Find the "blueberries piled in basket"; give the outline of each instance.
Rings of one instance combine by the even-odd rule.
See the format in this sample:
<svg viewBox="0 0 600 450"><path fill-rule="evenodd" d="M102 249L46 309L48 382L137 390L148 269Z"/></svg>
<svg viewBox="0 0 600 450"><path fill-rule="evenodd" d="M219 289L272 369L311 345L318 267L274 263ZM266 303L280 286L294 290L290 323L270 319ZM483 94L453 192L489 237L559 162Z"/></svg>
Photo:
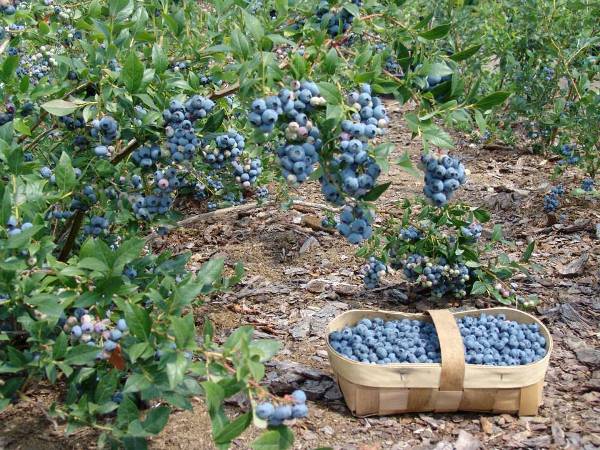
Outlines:
<svg viewBox="0 0 600 450"><path fill-rule="evenodd" d="M330 345L335 351L352 360L369 364L410 363L441 363L440 343L434 325L429 322L408 319L384 321L380 318L364 318L355 326L332 332L329 336ZM482 314L478 317L469 315L456 320L463 339L466 363L501 366L513 366L529 364L542 359L546 353L546 339L541 335L538 324L521 324L507 319L503 314L495 315Z"/></svg>

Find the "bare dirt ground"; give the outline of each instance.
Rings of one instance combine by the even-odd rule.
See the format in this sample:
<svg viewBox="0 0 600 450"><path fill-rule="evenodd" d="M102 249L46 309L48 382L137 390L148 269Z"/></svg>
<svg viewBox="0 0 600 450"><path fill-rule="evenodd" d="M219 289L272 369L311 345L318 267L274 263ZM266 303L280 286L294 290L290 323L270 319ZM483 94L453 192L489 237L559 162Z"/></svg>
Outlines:
<svg viewBox="0 0 600 450"><path fill-rule="evenodd" d="M410 295L401 276L395 273L386 278L384 287L372 292L364 290L360 276L361 259L354 256L355 248L336 234L306 226L306 217L322 215L321 211L309 208L281 212L275 205L197 222L155 242L155 248L192 252L191 269L195 269L212 256L225 256L228 265L242 260L247 273L243 281L230 292L207 300L196 312L199 327L206 316L211 319L222 338L234 328L248 323L256 327L256 336L281 340L285 346L268 368L266 383L274 393L287 393L299 387L309 394L309 418L292 425L296 438L294 449L329 447L342 450L418 449L458 450L524 448L600 449L600 270L600 241L595 234L595 224L600 222L598 200L564 199L558 223L549 226L542 208L542 197L548 188L552 162L518 149L487 149L456 136L459 143L456 152L471 171L470 179L458 198L492 210L492 222L502 224L506 238L514 243L503 249L518 258L531 238L538 243L532 259L543 270L515 280L515 289L522 294L537 294L542 302L532 311L548 325L556 343L546 380L544 404L536 417L478 414L410 414L389 417L360 419L351 417L332 378L323 341L323 329L332 317L350 308L377 308L413 312L432 307L432 301ZM55 428L39 409L14 406L0 416L0 448L43 449L93 448L93 436L85 431L64 439L60 423ZM165 430L150 443L151 449L212 449L210 423L201 399L196 399L194 410L174 413ZM397 202L420 193L421 182L392 164L390 172L384 176L394 184L377 202L381 217L398 211ZM393 160L407 150L416 164L421 147L411 140L398 109L392 108L393 126L388 136L396 145ZM307 202L323 203L317 183L310 183L295 194ZM481 299L470 299L461 304L438 302L435 307L487 307L495 304ZM233 448L247 449L258 431L251 429L234 442ZM580 175L569 172L561 179L566 188L579 185ZM230 401L232 415L245 406L242 398ZM38 402L46 405L53 396L52 388Z"/></svg>

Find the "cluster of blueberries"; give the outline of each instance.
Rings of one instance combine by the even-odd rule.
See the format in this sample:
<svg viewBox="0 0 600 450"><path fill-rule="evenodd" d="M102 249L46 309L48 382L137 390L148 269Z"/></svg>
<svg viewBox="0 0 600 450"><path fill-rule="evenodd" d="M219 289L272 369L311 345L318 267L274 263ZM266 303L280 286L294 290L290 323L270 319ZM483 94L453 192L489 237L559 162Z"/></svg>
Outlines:
<svg viewBox="0 0 600 450"><path fill-rule="evenodd" d="M324 173L319 179L321 186L321 191L324 197L328 202L339 206L344 204L344 198L334 181L331 181L330 175Z"/></svg>
<svg viewBox="0 0 600 450"><path fill-rule="evenodd" d="M560 204L559 198L565 194L564 186L558 185L551 189L550 193L545 195L543 201L543 208L546 213L550 213L556 210Z"/></svg>
<svg viewBox="0 0 600 450"><path fill-rule="evenodd" d="M137 218L144 220L150 220L156 214L166 214L172 205L173 201L170 195L166 193L158 193L155 195L147 195L149 196L142 195L137 197L132 206Z"/></svg>
<svg viewBox="0 0 600 450"><path fill-rule="evenodd" d="M73 216L73 212L71 211L64 211L57 209L53 211L48 211L46 218L48 220L52 218L59 220L63 219L67 219Z"/></svg>
<svg viewBox="0 0 600 450"><path fill-rule="evenodd" d="M481 236L482 232L482 225L477 222L473 222L466 227L464 226L460 228L462 235L469 240L474 242L479 240Z"/></svg>
<svg viewBox="0 0 600 450"><path fill-rule="evenodd" d="M564 144L557 148L559 153L564 159L560 160L560 164L565 164L574 165L578 163L581 159L574 144Z"/></svg>
<svg viewBox="0 0 600 450"><path fill-rule="evenodd" d="M403 70L401 66L393 53L387 55L384 68L388 72L394 76L400 78L404 76ZM379 53L383 53L387 51L387 46L383 43L376 43L374 46L375 51Z"/></svg>
<svg viewBox="0 0 600 450"><path fill-rule="evenodd" d="M199 119L204 118L214 109L215 103L211 100L205 97L198 95L194 95L184 103L173 99L169 104L169 108L163 111L163 118L166 124L165 133L168 140L167 145L172 161L177 162L194 159L197 148L201 146L201 141L196 135L194 129L194 122Z"/></svg>
<svg viewBox="0 0 600 450"><path fill-rule="evenodd" d="M161 150L159 146L155 144L143 146L135 150L132 154L132 159L134 163L143 169L148 169L154 166L158 162L161 157Z"/></svg>
<svg viewBox="0 0 600 450"><path fill-rule="evenodd" d="M301 183L307 180L310 175L314 170L314 166L318 160L318 155L314 145L307 143L301 144L289 144L280 146L277 150L277 154L282 170L282 172L287 181L291 183Z"/></svg>
<svg viewBox="0 0 600 450"><path fill-rule="evenodd" d="M329 343L334 350L344 356L355 361L368 364L413 363L440 363L441 357L439 340L434 325L429 322L408 319L385 321L380 318L364 318L353 327L347 327L329 334Z"/></svg>
<svg viewBox="0 0 600 450"><path fill-rule="evenodd" d="M84 185L83 193L86 198L91 204L95 204L97 201L97 196L95 192L93 187L90 185L86 185L85 187Z"/></svg>
<svg viewBox="0 0 600 450"><path fill-rule="evenodd" d="M299 127L306 126L308 119L305 113L310 113L316 107L323 106L327 103L324 98L320 96L320 91L316 83L309 81L292 81L289 89L285 88L280 90L276 96L271 96L254 100L251 105L251 110L248 115L248 119L251 124L262 132L267 133L273 131L280 116L285 114L286 117L297 123Z"/></svg>
<svg viewBox="0 0 600 450"><path fill-rule="evenodd" d="M14 15L16 12L16 7L11 3L7 2L4 2L0 3L0 11L2 14L9 15Z"/></svg>
<svg viewBox="0 0 600 450"><path fill-rule="evenodd" d="M546 340L541 333L538 324L527 324L509 320L502 314L496 315L482 314L478 317L466 316L457 319L458 326L463 339L465 354L465 361L469 364L479 364L501 366L513 366L530 364L543 358L546 354Z"/></svg>
<svg viewBox="0 0 600 450"><path fill-rule="evenodd" d="M441 363L441 356L439 339L435 328L432 323L423 321L406 319L386 321L381 318L364 318L353 327L347 327L329 334L329 343L334 350L345 357L365 364L418 363ZM463 341L466 364L505 366L527 365L542 359L546 353L546 339L541 335L538 324L526 324L508 320L504 314L492 315L482 314L478 316L466 316L456 319Z"/></svg>
<svg viewBox="0 0 600 450"><path fill-rule="evenodd" d="M85 120L81 117L75 117L71 115L66 115L58 118L59 122L61 122L68 130L73 131L77 129L85 127Z"/></svg>
<svg viewBox="0 0 600 450"><path fill-rule="evenodd" d="M117 60L113 58L114 59L112 59L108 61L108 66L110 70L116 72L120 72L122 68L121 67L121 66Z"/></svg>
<svg viewBox="0 0 600 450"><path fill-rule="evenodd" d="M109 221L105 217L99 216L92 216L90 220L89 224L85 225L83 231L85 235L91 235L95 237L100 236L102 233L107 231L109 226Z"/></svg>
<svg viewBox="0 0 600 450"><path fill-rule="evenodd" d="M78 195L71 200L70 208L72 211L77 210L85 211L89 209L89 207L97 202L97 196L92 186L86 184L82 192L83 196ZM54 176L54 174L51 178L51 183Z"/></svg>
<svg viewBox="0 0 600 450"><path fill-rule="evenodd" d="M281 425L284 421L296 418L305 418L308 414L308 408L306 404L306 400L307 398L305 392L301 390L295 390L290 396L291 404L284 404L275 406L270 402L264 402L257 405L255 410L256 416L261 419L266 420L269 426L276 426Z"/></svg>
<svg viewBox="0 0 600 450"><path fill-rule="evenodd" d="M383 103L379 97L372 95L372 89L370 84L364 83L360 85L360 90L351 92L347 95L347 102L355 111L352 115L352 120L364 125L364 129L357 124L342 122L342 130L354 137L365 139L373 139L376 135L384 133L383 129L389 124L389 119ZM347 139L342 133L342 140Z"/></svg>
<svg viewBox="0 0 600 450"><path fill-rule="evenodd" d="M594 189L595 183L593 179L591 178L586 178L582 181L581 186L581 188L586 192L590 192Z"/></svg>
<svg viewBox="0 0 600 450"><path fill-rule="evenodd" d="M548 81L552 80L554 78L555 72L553 68L545 66L544 68L543 66L542 73L543 75L545 80Z"/></svg>
<svg viewBox="0 0 600 450"><path fill-rule="evenodd" d="M85 135L76 135L73 140L73 146L79 150L83 150L87 148L88 148L89 142L89 141ZM107 154L108 152L108 148L106 152Z"/></svg>
<svg viewBox="0 0 600 450"><path fill-rule="evenodd" d="M116 120L110 116L105 116L100 119L96 119L92 121L92 128L89 133L95 138L100 138L102 144L107 145L113 143L117 139L118 135L118 124Z"/></svg>
<svg viewBox="0 0 600 450"><path fill-rule="evenodd" d="M196 135L190 121L184 120L179 127L174 128L170 126L166 126L165 133L167 140L166 146L172 162L179 163L185 160L192 160L201 144L201 140Z"/></svg>
<svg viewBox="0 0 600 450"><path fill-rule="evenodd" d="M103 351L99 352L97 358L100 359L106 359L110 358L110 354L117 348L118 342L127 331L128 327L127 322L123 319L119 319L113 327L109 319L97 320L83 308L77 308L72 316L63 317L59 320L59 324L65 332L70 334L73 343L83 343L90 346L97 346L103 342Z"/></svg>
<svg viewBox="0 0 600 450"><path fill-rule="evenodd" d="M248 188L252 185L256 183L258 177L262 172L262 163L260 159L256 158L246 162L247 163L241 163L237 161L232 162L233 169L233 173L237 182L244 188Z"/></svg>
<svg viewBox="0 0 600 450"><path fill-rule="evenodd" d="M164 170L159 170L154 173L155 190L155 194L160 195L164 193L168 193L172 192L180 187L184 184L184 180L183 180L178 176L177 169L171 167Z"/></svg>
<svg viewBox="0 0 600 450"><path fill-rule="evenodd" d="M51 70L51 66L55 66L57 63L55 58L51 56L51 50L42 45L39 52L29 55L24 55L19 58L19 65L16 70L16 73L18 77L22 78L26 76L30 79L31 84L35 85L44 77L50 74Z"/></svg>
<svg viewBox="0 0 600 450"><path fill-rule="evenodd" d="M131 178L131 184L134 188L135 189L140 189L142 186L142 180L141 176L137 175L133 175ZM126 184L126 180L123 176L122 179L122 184Z"/></svg>
<svg viewBox="0 0 600 450"><path fill-rule="evenodd" d="M399 234L400 238L405 241L410 242L416 242L422 238L422 234L420 230L410 224L409 226L401 228Z"/></svg>
<svg viewBox="0 0 600 450"><path fill-rule="evenodd" d="M33 224L29 222L25 222L18 226L18 221L14 216L10 216L6 224L7 228L7 232L9 236L15 236L33 227Z"/></svg>
<svg viewBox="0 0 600 450"><path fill-rule="evenodd" d="M350 12L343 8L334 12L331 8L328 0L322 0L317 7L316 16L319 20L321 27L326 27L328 33L332 38L349 30L355 17ZM352 3L360 7L363 2L360 0L352 0Z"/></svg>
<svg viewBox="0 0 600 450"><path fill-rule="evenodd" d="M188 62L184 61L179 61L181 62L175 62L171 63L171 67L173 71L177 72L185 70L188 68Z"/></svg>
<svg viewBox="0 0 600 450"><path fill-rule="evenodd" d="M133 279L137 277L137 271L134 267L130 266L125 266L123 270L123 275L124 275L130 279Z"/></svg>
<svg viewBox="0 0 600 450"><path fill-rule="evenodd" d="M233 161L241 156L245 147L245 140L243 136L235 130L231 129L226 133L218 135L214 138L215 148L207 148L203 153L204 161L214 169L220 169L224 167L225 163Z"/></svg>
<svg viewBox="0 0 600 450"><path fill-rule="evenodd" d="M208 182L205 184L201 182L196 183L195 187L194 187L196 199L200 200L205 199L209 194L207 191L207 183L212 193L214 193L223 190L224 186L221 180L208 176L206 180Z"/></svg>
<svg viewBox="0 0 600 450"><path fill-rule="evenodd" d="M255 193L256 197L260 200L266 200L269 196L269 191L267 187L266 186L262 186L257 189L256 189Z"/></svg>
<svg viewBox="0 0 600 450"><path fill-rule="evenodd" d="M421 156L421 162L425 171L425 186L423 190L424 194L428 198L438 207L444 206L452 198L454 191L466 182L466 171L464 166L459 159L446 155L426 154Z"/></svg>
<svg viewBox="0 0 600 450"><path fill-rule="evenodd" d="M11 122L14 118L14 112L10 112L7 107L7 111L2 113L0 113L0 126L4 125L7 123Z"/></svg>
<svg viewBox="0 0 600 450"><path fill-rule="evenodd" d="M135 119L133 121L134 125L139 126L141 126L143 122L141 121L147 116L148 112L146 109L139 105L134 106Z"/></svg>
<svg viewBox="0 0 600 450"><path fill-rule="evenodd" d="M364 240L369 239L373 231L372 227L373 215L370 210L365 207L359 205L353 206L346 205L343 209L336 227L337 231L351 243L356 245Z"/></svg>
<svg viewBox="0 0 600 450"><path fill-rule="evenodd" d="M363 279L365 286L369 289L373 289L379 286L381 277L383 277L387 271L387 267L383 262L379 260L374 257L370 257L364 269Z"/></svg>
<svg viewBox="0 0 600 450"><path fill-rule="evenodd" d="M341 154L333 158L331 166L340 168L339 174L342 180L342 188L344 192L352 197L358 198L366 194L374 187L375 183L381 172L381 169L374 159L368 155L368 144L357 139L345 140L340 143Z"/></svg>
<svg viewBox="0 0 600 450"><path fill-rule="evenodd" d="M431 290L432 295L436 297L442 297L451 292L455 297L460 298L465 297L467 293L466 291L470 276L469 268L465 265L461 263L449 264L445 258L441 257L435 259L415 253L409 255L405 258L394 264L403 270L404 275L412 282L417 283L423 287Z"/></svg>

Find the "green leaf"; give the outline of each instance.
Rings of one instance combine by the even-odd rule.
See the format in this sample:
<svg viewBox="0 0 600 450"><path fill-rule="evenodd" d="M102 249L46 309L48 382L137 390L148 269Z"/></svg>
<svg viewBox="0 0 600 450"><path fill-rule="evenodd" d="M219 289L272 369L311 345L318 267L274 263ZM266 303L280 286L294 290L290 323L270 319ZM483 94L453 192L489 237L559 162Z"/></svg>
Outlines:
<svg viewBox="0 0 600 450"><path fill-rule="evenodd" d="M252 413L248 412L240 416L236 419L225 426L214 438L215 444L227 444L240 435L252 422Z"/></svg>
<svg viewBox="0 0 600 450"><path fill-rule="evenodd" d="M227 339L223 347L223 353L225 354L230 353L237 349L239 349L243 347L249 343L253 330L251 326L246 325L238 328L231 333Z"/></svg>
<svg viewBox="0 0 600 450"><path fill-rule="evenodd" d="M414 167L407 151L405 151L402 157L396 161L396 164L411 175L416 178L422 178L422 173Z"/></svg>
<svg viewBox="0 0 600 450"><path fill-rule="evenodd" d="M194 317L192 313L180 318L178 317L173 317L171 321L171 332L175 338L177 347L179 349L186 349L195 347L195 328Z"/></svg>
<svg viewBox="0 0 600 450"><path fill-rule="evenodd" d="M78 104L68 101L60 99L56 99L47 102L41 105L41 107L51 114L55 116L64 116L72 113L77 110L80 106Z"/></svg>
<svg viewBox="0 0 600 450"><path fill-rule="evenodd" d="M427 31L420 33L419 36L425 39L429 40L433 40L438 39L447 35L450 30L451 26L450 24L442 24Z"/></svg>
<svg viewBox="0 0 600 450"><path fill-rule="evenodd" d="M250 349L250 354L259 356L259 362L265 362L270 359L280 350L282 346L280 341L268 339L262 339L260 340L256 340L251 342Z"/></svg>
<svg viewBox="0 0 600 450"><path fill-rule="evenodd" d="M498 242L502 240L503 238L502 228L500 224L496 224L493 229L492 235L491 238L492 242Z"/></svg>
<svg viewBox="0 0 600 450"><path fill-rule="evenodd" d="M7 187L9 186L7 182L4 186L0 186L0 188L4 187L4 192L2 198L2 202L0 205L0 220L2 224L6 223L11 215L12 211L12 202L11 189Z"/></svg>
<svg viewBox="0 0 600 450"><path fill-rule="evenodd" d="M111 2L112 4L116 3L120 3L119 7L115 16L115 23L119 23L123 21L133 14L134 10L134 4L133 0L120 0L115 2L115 1Z"/></svg>
<svg viewBox="0 0 600 450"><path fill-rule="evenodd" d="M148 432L154 434L160 433L167 423L171 411L168 406L160 406L155 408L151 408L145 419L142 423L144 429Z"/></svg>
<svg viewBox="0 0 600 450"><path fill-rule="evenodd" d="M152 382L143 374L139 373L135 373L130 375L125 384L123 391L124 394L138 392L147 389L152 386Z"/></svg>
<svg viewBox="0 0 600 450"><path fill-rule="evenodd" d="M423 130L422 137L424 144L430 144L442 148L446 148L450 149L454 147L453 141L451 136L444 130L434 125L432 125Z"/></svg>
<svg viewBox="0 0 600 450"><path fill-rule="evenodd" d="M146 244L145 239L139 238L131 238L121 244L117 250L116 257L112 266L112 271L113 275L121 276L124 266L138 257Z"/></svg>
<svg viewBox="0 0 600 450"><path fill-rule="evenodd" d="M178 353L175 360L171 362L167 363L166 368L167 376L169 383L170 388L174 389L183 381L185 374L186 369L188 365L188 360L180 353Z"/></svg>
<svg viewBox="0 0 600 450"><path fill-rule="evenodd" d="M483 209L479 208L478 208L473 211L473 213L474 217L481 223L485 223L489 221L491 217L489 212Z"/></svg>
<svg viewBox="0 0 600 450"><path fill-rule="evenodd" d="M264 35L264 29L260 21L254 16L250 14L244 9L242 9L242 13L244 17L244 21L246 32L251 35L252 35L256 42L260 42L260 41Z"/></svg>
<svg viewBox="0 0 600 450"><path fill-rule="evenodd" d="M62 192L70 192L76 184L76 177L75 172L72 166L71 160L68 154L64 152L62 152L57 166L56 167L55 172L56 184Z"/></svg>
<svg viewBox="0 0 600 450"><path fill-rule="evenodd" d="M472 287L470 294L473 295L480 295L484 294L488 292L487 286L483 283L482 282L477 280L478 281L475 281Z"/></svg>
<svg viewBox="0 0 600 450"><path fill-rule="evenodd" d="M240 30L236 28L231 31L231 44L234 51L242 60L246 59L249 55L250 51L250 47L248 41L244 35Z"/></svg>
<svg viewBox="0 0 600 450"><path fill-rule="evenodd" d="M65 356L68 342L66 334L62 331L55 340L52 353L53 359L58 360L62 359Z"/></svg>
<svg viewBox="0 0 600 450"><path fill-rule="evenodd" d="M456 62L462 61L467 59L477 53L482 46L482 44L477 44L459 52L453 54L453 55L449 56L450 59Z"/></svg>
<svg viewBox="0 0 600 450"><path fill-rule="evenodd" d="M355 4L351 3L347 3L345 4L344 5L344 9L353 16L355 17L359 17L360 16L360 12L358 6Z"/></svg>
<svg viewBox="0 0 600 450"><path fill-rule="evenodd" d="M322 82L317 84L321 94L327 101L329 103L336 105L342 105L342 97L337 87L332 83L326 82Z"/></svg>
<svg viewBox="0 0 600 450"><path fill-rule="evenodd" d="M266 432L253 442L251 448L254 450L286 450L292 447L294 440L294 434L286 427L281 426Z"/></svg>
<svg viewBox="0 0 600 450"><path fill-rule="evenodd" d="M218 411L221 407L222 403L224 399L224 392L223 388L219 385L213 382L207 381L201 383L202 388L203 388L208 406L209 413L211 416Z"/></svg>
<svg viewBox="0 0 600 450"><path fill-rule="evenodd" d="M524 253L521 258L521 262L528 262L530 259L534 250L536 245L536 241L531 241L528 245Z"/></svg>
<svg viewBox="0 0 600 450"><path fill-rule="evenodd" d="M123 448L126 450L147 450L148 447L146 439L143 437L136 437L128 436L123 438Z"/></svg>
<svg viewBox="0 0 600 450"><path fill-rule="evenodd" d="M126 312L126 318L131 334L143 340L149 340L152 322L147 311L139 306L131 303L129 312Z"/></svg>
<svg viewBox="0 0 600 450"><path fill-rule="evenodd" d="M476 109L474 114L477 125L482 135L486 132L487 126L485 119L482 114L480 110Z"/></svg>
<svg viewBox="0 0 600 450"><path fill-rule="evenodd" d="M221 126L225 117L225 112L221 109L213 112L208 118L202 129L202 133L211 133L217 131Z"/></svg>
<svg viewBox="0 0 600 450"><path fill-rule="evenodd" d="M88 363L94 361L98 353L98 349L85 344L81 344L68 349L66 357L64 361L66 364L75 365L83 365Z"/></svg>
<svg viewBox="0 0 600 450"><path fill-rule="evenodd" d="M5 60L0 71L0 78L3 82L7 83L11 79L15 72L19 64L19 57L15 55L16 56L8 56Z"/></svg>
<svg viewBox="0 0 600 450"><path fill-rule="evenodd" d="M131 93L135 93L140 88L144 74L144 66L133 49L130 52L126 59L121 71L120 77L128 91Z"/></svg>
<svg viewBox="0 0 600 450"><path fill-rule="evenodd" d="M102 404L109 401L115 392L117 388L118 382L120 375L117 370L111 370L109 373L105 374L101 377L95 390L94 402L98 404Z"/></svg>
<svg viewBox="0 0 600 450"><path fill-rule="evenodd" d="M334 48L331 48L326 55L322 65L324 72L331 75L335 73L337 65L339 60L337 52Z"/></svg>
<svg viewBox="0 0 600 450"><path fill-rule="evenodd" d="M154 68L158 74L162 73L168 68L169 64L168 59L162 47L154 43L152 50L152 63Z"/></svg>
<svg viewBox="0 0 600 450"><path fill-rule="evenodd" d="M487 111L495 106L502 104L510 95L510 92L501 91L497 91L483 98L478 101L472 106L483 111Z"/></svg>
<svg viewBox="0 0 600 450"><path fill-rule="evenodd" d="M146 354L150 354L150 355L154 353L151 346L148 342L139 342L127 348L127 353L132 363L135 363L136 360Z"/></svg>
<svg viewBox="0 0 600 450"><path fill-rule="evenodd" d="M61 316L64 310L64 306L62 305L59 297L55 294L38 294L28 299L28 303L36 307L39 312L47 315L54 318L57 318Z"/></svg>
<svg viewBox="0 0 600 450"><path fill-rule="evenodd" d="M77 267L94 271L102 272L104 273L109 271L109 267L107 266L105 262L93 257L87 257L82 259L77 263Z"/></svg>
<svg viewBox="0 0 600 450"><path fill-rule="evenodd" d="M389 187L391 184L391 182L385 182L387 183L383 183L376 186L363 196L362 195L361 200L368 201L374 201L378 199Z"/></svg>

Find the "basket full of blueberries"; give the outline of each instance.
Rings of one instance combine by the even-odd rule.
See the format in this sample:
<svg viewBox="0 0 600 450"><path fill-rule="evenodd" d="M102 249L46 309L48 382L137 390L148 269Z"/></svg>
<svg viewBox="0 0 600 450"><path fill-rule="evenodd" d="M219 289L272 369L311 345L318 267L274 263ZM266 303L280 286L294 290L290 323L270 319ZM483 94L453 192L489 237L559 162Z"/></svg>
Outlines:
<svg viewBox="0 0 600 450"><path fill-rule="evenodd" d="M350 410L360 416L409 412L475 410L525 414L535 414L540 403L543 381L549 362L552 340L547 328L536 318L524 312L507 308L492 308L487 310L466 311L455 313L443 310L444 323L435 319L440 313L412 314L395 312L359 310L347 311L333 320L329 325L326 338L330 363ZM393 398L400 399L391 406L387 403ZM454 384L445 383L449 378Z"/></svg>

